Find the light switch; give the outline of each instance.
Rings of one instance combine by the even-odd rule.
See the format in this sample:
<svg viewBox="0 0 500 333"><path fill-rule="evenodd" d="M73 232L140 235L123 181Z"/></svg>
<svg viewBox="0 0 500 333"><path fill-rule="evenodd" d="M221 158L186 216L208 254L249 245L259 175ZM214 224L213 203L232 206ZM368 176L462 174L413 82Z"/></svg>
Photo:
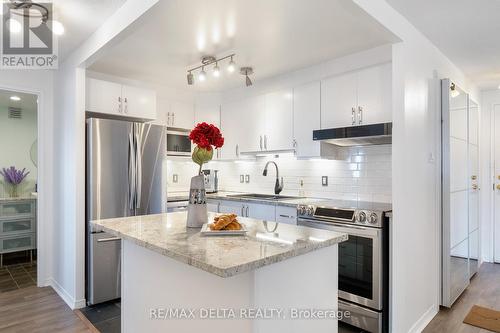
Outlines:
<svg viewBox="0 0 500 333"><path fill-rule="evenodd" d="M322 186L328 186L328 176L322 176Z"/></svg>
<svg viewBox="0 0 500 333"><path fill-rule="evenodd" d="M250 183L250 175L246 174L248 175L245 175L245 181L246 183Z"/></svg>
<svg viewBox="0 0 500 333"><path fill-rule="evenodd" d="M178 175L177 174L173 174L173 183L178 183Z"/></svg>
<svg viewBox="0 0 500 333"><path fill-rule="evenodd" d="M240 183L244 183L245 179L244 180L244 175L240 175Z"/></svg>

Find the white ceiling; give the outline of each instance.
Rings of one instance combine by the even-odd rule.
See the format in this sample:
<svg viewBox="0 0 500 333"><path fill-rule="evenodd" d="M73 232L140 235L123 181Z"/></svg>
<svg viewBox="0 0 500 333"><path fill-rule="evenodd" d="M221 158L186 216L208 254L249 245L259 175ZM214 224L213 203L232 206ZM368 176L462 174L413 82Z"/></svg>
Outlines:
<svg viewBox="0 0 500 333"><path fill-rule="evenodd" d="M500 18L500 0L494 0L406 0L387 0L391 5L404 16L419 30L424 34L456 65L465 72L467 76L482 88L497 88L500 84Z"/></svg>
<svg viewBox="0 0 500 333"><path fill-rule="evenodd" d="M358 7L350 0L210 0L163 0L150 12L144 24L129 35L89 68L93 71L179 88L187 88L186 70L199 64L201 56L209 54L220 57L235 52L237 66L253 66L255 73L252 77L255 85L261 79L289 71L299 69L331 59L396 41L395 37ZM230 75L223 71L223 76L215 80L207 67L208 79L189 88L198 91L220 91L244 85L244 78L236 72ZM220 64L221 70L225 70L226 62Z"/></svg>
<svg viewBox="0 0 500 333"><path fill-rule="evenodd" d="M59 37L59 55L60 61L64 59L75 49L79 46L110 16L120 7L121 7L126 0L53 0L54 18L60 21L65 26L65 34Z"/></svg>
<svg viewBox="0 0 500 333"><path fill-rule="evenodd" d="M16 107L28 112L37 112L37 99L38 99L37 95L30 94L10 91L4 90L0 90L0 108ZM17 96L22 99L19 101L14 101L10 100L10 96Z"/></svg>

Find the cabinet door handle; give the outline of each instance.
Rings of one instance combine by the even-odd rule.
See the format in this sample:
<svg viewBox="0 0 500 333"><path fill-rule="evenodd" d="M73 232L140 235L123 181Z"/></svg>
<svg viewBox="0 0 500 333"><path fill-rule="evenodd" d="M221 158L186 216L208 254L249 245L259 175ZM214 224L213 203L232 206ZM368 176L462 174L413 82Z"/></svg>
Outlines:
<svg viewBox="0 0 500 333"><path fill-rule="evenodd" d="M128 102L127 98L124 98L124 113L126 113L127 115L128 111Z"/></svg>
<svg viewBox="0 0 500 333"><path fill-rule="evenodd" d="M354 107L352 107L352 125L355 125L356 123L356 111Z"/></svg>
<svg viewBox="0 0 500 333"><path fill-rule="evenodd" d="M118 109L118 113L121 113L122 111L122 102L121 97L118 97L118 103L119 101Z"/></svg>
<svg viewBox="0 0 500 333"><path fill-rule="evenodd" d="M241 211L241 216L245 217L244 216L244 210L245 206L243 205L242 204Z"/></svg>
<svg viewBox="0 0 500 333"><path fill-rule="evenodd" d="M167 125L170 125L170 120L171 116L169 111L167 114Z"/></svg>
<svg viewBox="0 0 500 333"><path fill-rule="evenodd" d="M260 136L260 149L262 152L263 148L263 139L261 134Z"/></svg>
<svg viewBox="0 0 500 333"><path fill-rule="evenodd" d="M173 111L172 116L172 126L176 125L175 124L175 114Z"/></svg>
<svg viewBox="0 0 500 333"><path fill-rule="evenodd" d="M116 237L112 237L110 238L102 238L97 240L97 242L105 242L116 241L121 240L120 238Z"/></svg>
<svg viewBox="0 0 500 333"><path fill-rule="evenodd" d="M236 156L238 157L239 155L239 146L237 143L235 147Z"/></svg>
<svg viewBox="0 0 500 333"><path fill-rule="evenodd" d="M358 123L361 124L362 124L363 118L363 109L360 105L358 108Z"/></svg>
<svg viewBox="0 0 500 333"><path fill-rule="evenodd" d="M246 217L249 217L249 208L250 207L246 206Z"/></svg>
<svg viewBox="0 0 500 333"><path fill-rule="evenodd" d="M268 149L267 146L267 135L264 135L264 149L267 150Z"/></svg>
<svg viewBox="0 0 500 333"><path fill-rule="evenodd" d="M280 214L279 216L281 217L290 219L295 218L295 217L288 215Z"/></svg>

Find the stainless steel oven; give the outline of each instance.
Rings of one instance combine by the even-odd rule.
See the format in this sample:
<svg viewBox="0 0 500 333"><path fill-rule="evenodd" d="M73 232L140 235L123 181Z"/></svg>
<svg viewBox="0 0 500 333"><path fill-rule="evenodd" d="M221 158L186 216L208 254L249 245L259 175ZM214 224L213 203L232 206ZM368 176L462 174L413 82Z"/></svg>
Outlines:
<svg viewBox="0 0 500 333"><path fill-rule="evenodd" d="M173 130L167 129L167 156L191 156L192 150L192 144L189 138L189 131L177 130Z"/></svg>
<svg viewBox="0 0 500 333"><path fill-rule="evenodd" d="M351 203L330 201L313 206L298 206L298 224L305 226L336 231L349 234L349 239L339 244L339 256L338 260L339 268L338 286L339 292L339 309L351 312L351 318L344 318L344 322L370 332L385 332L388 322L388 231L383 210L374 210L374 205L365 203L361 207L359 202ZM385 205L377 209L389 209Z"/></svg>

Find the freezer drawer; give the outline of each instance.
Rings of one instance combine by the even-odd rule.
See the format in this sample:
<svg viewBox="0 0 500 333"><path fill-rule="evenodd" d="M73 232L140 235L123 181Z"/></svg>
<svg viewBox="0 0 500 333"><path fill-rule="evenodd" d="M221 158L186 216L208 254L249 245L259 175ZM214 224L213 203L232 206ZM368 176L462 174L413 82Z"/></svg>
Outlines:
<svg viewBox="0 0 500 333"><path fill-rule="evenodd" d="M91 233L89 241L88 269L87 276L88 289L87 302L90 305L99 303L118 298L121 296L121 239L104 232L98 233Z"/></svg>

